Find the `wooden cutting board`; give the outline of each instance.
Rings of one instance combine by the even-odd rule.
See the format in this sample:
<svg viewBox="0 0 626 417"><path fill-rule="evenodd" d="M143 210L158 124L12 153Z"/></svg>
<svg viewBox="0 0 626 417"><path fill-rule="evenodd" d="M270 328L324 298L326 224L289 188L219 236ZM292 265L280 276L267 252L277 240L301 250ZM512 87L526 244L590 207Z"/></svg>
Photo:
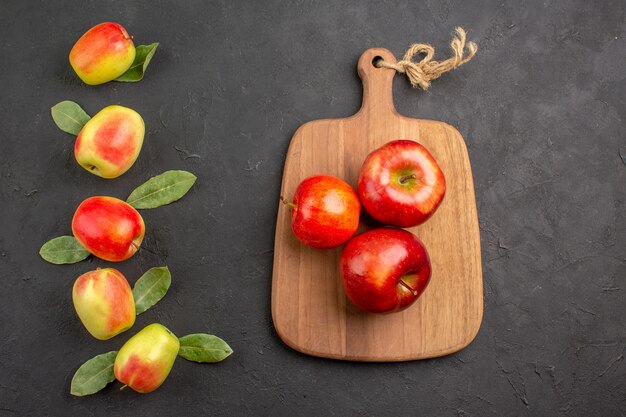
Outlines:
<svg viewBox="0 0 626 417"><path fill-rule="evenodd" d="M464 140L456 129L442 122L409 118L396 113L392 95L392 82L395 70L374 67L374 60L381 57L388 62L397 62L392 53L385 49L369 49L359 58L358 71L363 83L363 102L359 112L350 118L317 120L303 124L293 136L286 158L281 193L288 200L292 198L299 183L307 177L316 174L329 174L343 179L356 188L361 163L370 152L388 142L397 139L411 139L423 144L435 157L446 176L447 190L444 200L436 213L425 224L409 229L423 241L430 255L433 272L429 286L415 304L402 312L383 315L363 313L351 304L344 293L339 272L340 248L328 250L315 250L302 245L292 233L289 206L279 204L276 230L272 290L272 315L275 327L282 340L293 349L312 355L337 359L361 361L402 361L428 358L450 354L467 346L478 332L483 312L483 296L479 230L470 162Z"/></svg>

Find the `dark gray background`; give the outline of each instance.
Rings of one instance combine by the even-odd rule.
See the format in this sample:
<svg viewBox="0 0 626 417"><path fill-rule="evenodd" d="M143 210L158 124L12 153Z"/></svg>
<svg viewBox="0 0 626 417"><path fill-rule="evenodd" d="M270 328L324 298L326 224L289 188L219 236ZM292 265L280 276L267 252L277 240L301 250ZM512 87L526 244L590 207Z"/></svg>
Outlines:
<svg viewBox="0 0 626 417"><path fill-rule="evenodd" d="M626 5L623 1L581 2L367 1L175 2L29 1L0 3L0 127L1 187L0 414L10 416L214 415L523 416L623 416L626 412L625 197ZM347 363L304 356L283 345L272 328L270 305L273 238L284 156L295 128L309 120L355 114L361 101L361 86L355 70L361 51L380 45L400 56L412 41L430 42L446 57L451 32L456 24L465 27L481 47L474 61L437 81L427 93L411 89L404 77L396 77L394 89L397 110L412 117L442 120L457 127L466 139L473 167L481 232L485 303L484 321L477 337L467 349L444 358L397 364ZM142 252L117 266L132 282L148 267L168 264L174 276L170 292L158 306L138 318L134 329L105 343L93 339L84 331L71 306L71 287L77 275L106 263L97 259L69 266L48 265L37 255L42 242L68 232L73 211L85 197L102 194L125 198L136 185L167 169L186 169L198 175L197 184L183 200L170 206L142 212L148 228ZM197 365L179 359L164 386L145 397L113 385L92 397L74 398L69 395L70 378L81 363L96 354L119 348L126 338L156 320L180 335L203 331L217 334L233 345L235 355L219 365ZM92 115L107 104L120 103L140 111L148 127L144 148L135 166L118 180L108 181L88 174L73 161L73 140L54 126L48 108L64 99L76 100ZM77 80L66 57L77 38L93 25L109 19L123 24L139 44L162 43L143 82L89 87Z"/></svg>

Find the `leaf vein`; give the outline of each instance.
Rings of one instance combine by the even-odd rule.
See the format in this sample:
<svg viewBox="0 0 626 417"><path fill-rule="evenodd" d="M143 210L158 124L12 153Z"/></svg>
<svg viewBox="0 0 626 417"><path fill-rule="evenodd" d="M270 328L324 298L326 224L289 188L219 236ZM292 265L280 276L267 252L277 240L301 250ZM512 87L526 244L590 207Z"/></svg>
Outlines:
<svg viewBox="0 0 626 417"><path fill-rule="evenodd" d="M93 375L89 378L84 381L83 380L83 384L86 384L90 382L95 378L104 372L107 371L115 365L113 364L109 364L111 365L108 365L100 371Z"/></svg>
<svg viewBox="0 0 626 417"><path fill-rule="evenodd" d="M127 202L132 205L133 204L151 196L158 193L181 184L182 184L186 182L193 181L196 179L186 179L181 181L159 189L152 192L134 200L131 200Z"/></svg>
<svg viewBox="0 0 626 417"><path fill-rule="evenodd" d="M197 350L205 352L228 352L230 351L226 349L214 348L206 348L195 346L186 345L182 345L180 349L193 350Z"/></svg>
<svg viewBox="0 0 626 417"><path fill-rule="evenodd" d="M162 275L162 277L155 281L152 286L151 286L145 291L144 292L141 297L138 298L135 302L136 305L140 303L147 295L151 293L155 286L156 286L161 283L161 282L165 276L166 275Z"/></svg>
<svg viewBox="0 0 626 417"><path fill-rule="evenodd" d="M57 110L59 114L64 116L69 119L75 122L77 122L75 123L82 126L85 124L83 124L79 121L68 115L68 114Z"/></svg>
<svg viewBox="0 0 626 417"><path fill-rule="evenodd" d="M56 253L73 252L87 252L86 249L71 249L61 250L57 250L47 249L49 250L45 250L44 253Z"/></svg>

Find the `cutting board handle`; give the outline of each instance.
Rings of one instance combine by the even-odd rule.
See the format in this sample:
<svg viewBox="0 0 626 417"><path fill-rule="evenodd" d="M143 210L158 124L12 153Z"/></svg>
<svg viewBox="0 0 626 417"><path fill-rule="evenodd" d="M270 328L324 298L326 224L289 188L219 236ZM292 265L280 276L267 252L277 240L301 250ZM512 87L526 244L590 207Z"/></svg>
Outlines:
<svg viewBox="0 0 626 417"><path fill-rule="evenodd" d="M359 114L375 114L381 116L390 113L397 114L395 108L393 100L392 82L396 71L388 68L380 68L375 66L375 61L381 58L387 62L395 64L397 61L395 56L388 50L384 48L372 48L367 50L361 55L357 66L359 75L362 80L363 86L363 97L362 104Z"/></svg>

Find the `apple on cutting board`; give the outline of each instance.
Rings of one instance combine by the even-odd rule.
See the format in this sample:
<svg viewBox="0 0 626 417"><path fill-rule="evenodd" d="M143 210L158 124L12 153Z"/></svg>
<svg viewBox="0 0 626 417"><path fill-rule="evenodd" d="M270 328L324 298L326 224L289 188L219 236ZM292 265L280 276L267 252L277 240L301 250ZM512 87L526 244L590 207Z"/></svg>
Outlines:
<svg viewBox="0 0 626 417"><path fill-rule="evenodd" d="M350 239L358 229L361 206L357 195L353 188L341 179L328 175L314 175L303 180L296 189L292 202L284 202L291 207L292 229L296 237L304 244L317 249L327 249L340 246Z"/></svg>
<svg viewBox="0 0 626 417"><path fill-rule="evenodd" d="M428 285L431 274L431 263L426 249L416 236L406 230L391 228L379 228L362 233L349 241L342 252L340 260L340 273L346 294L353 304L362 310L373 313L387 313L401 311L415 302Z"/></svg>
<svg viewBox="0 0 626 417"><path fill-rule="evenodd" d="M446 184L444 174L434 158L426 148L416 142L408 140L396 140L388 143L370 153L366 158L361 168L358 183L358 192L360 200L367 212L377 220L385 224L401 227L412 227L423 223L432 216L443 200L446 189Z"/></svg>

